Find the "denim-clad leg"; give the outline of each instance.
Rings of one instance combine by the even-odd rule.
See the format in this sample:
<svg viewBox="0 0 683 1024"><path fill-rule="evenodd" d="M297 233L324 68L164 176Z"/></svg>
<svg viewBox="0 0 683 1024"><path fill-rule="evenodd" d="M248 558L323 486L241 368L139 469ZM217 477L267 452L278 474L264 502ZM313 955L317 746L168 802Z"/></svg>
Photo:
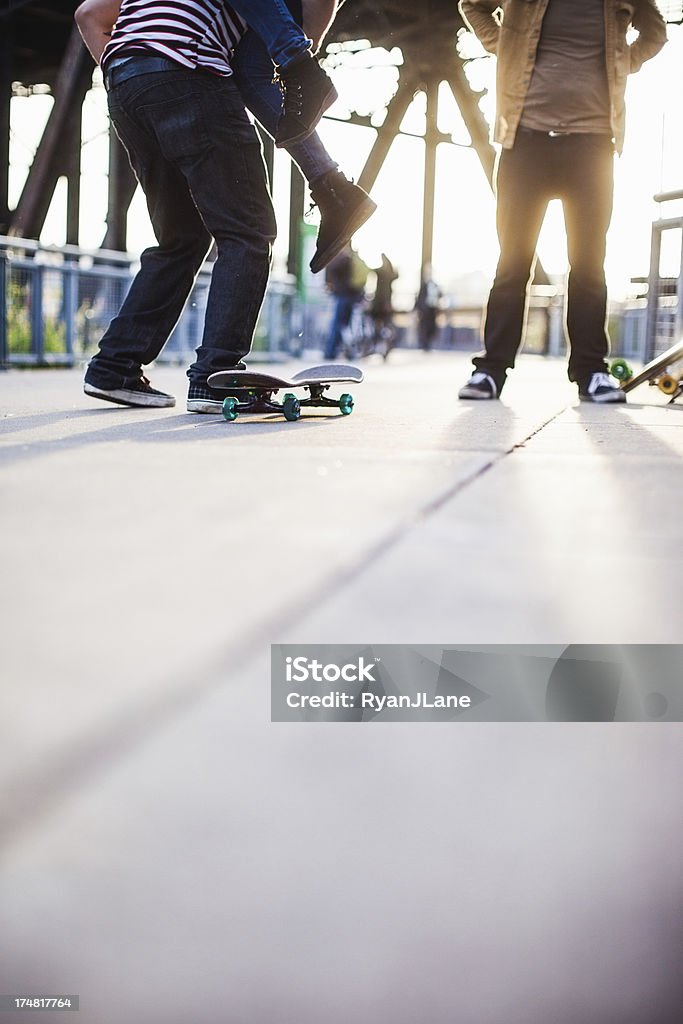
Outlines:
<svg viewBox="0 0 683 1024"><path fill-rule="evenodd" d="M312 42L305 35L301 27L296 21L284 0L231 0L231 6L261 38L272 61L280 67L284 68L296 58L311 48Z"/></svg>
<svg viewBox="0 0 683 1024"><path fill-rule="evenodd" d="M329 361L334 360L341 341L343 328L349 325L355 304L357 300L350 296L340 295L335 298L335 304L332 321L324 352L324 360Z"/></svg>
<svg viewBox="0 0 683 1024"><path fill-rule="evenodd" d="M606 325L607 291L605 276L606 237L612 214L614 149L611 139L605 135L584 134L558 140L567 152L560 164L563 178L560 193L563 203L570 269L567 284L566 322L569 347L568 377L583 387L594 372L606 372L609 341Z"/></svg>
<svg viewBox="0 0 683 1024"><path fill-rule="evenodd" d="M235 82L246 105L271 136L275 137L278 121L282 112L282 94L280 88L273 80L273 67L264 43L254 30L248 30L236 49L232 64ZM304 140L287 147L287 151L309 182L338 167L325 148L316 132Z"/></svg>
<svg viewBox="0 0 683 1024"><path fill-rule="evenodd" d="M527 293L536 245L548 202L553 193L545 143L555 141L544 137L519 133L512 149L501 152L497 173L497 230L500 246L500 254L494 282L488 299L484 329L485 352L473 359L476 368L492 375L500 391L505 381L507 370L514 366L515 358L522 338L527 304Z"/></svg>
<svg viewBox="0 0 683 1024"><path fill-rule="evenodd" d="M156 359L179 317L213 236L218 247L209 293L202 344L187 376L201 382L213 371L232 367L249 351L268 276L271 244L275 236L275 224L259 142L232 80L197 71L181 69L137 76L114 88L109 95L110 115L144 190L158 245L144 252L139 271L117 317L111 322L87 371L87 382L106 389L140 378L140 367Z"/></svg>

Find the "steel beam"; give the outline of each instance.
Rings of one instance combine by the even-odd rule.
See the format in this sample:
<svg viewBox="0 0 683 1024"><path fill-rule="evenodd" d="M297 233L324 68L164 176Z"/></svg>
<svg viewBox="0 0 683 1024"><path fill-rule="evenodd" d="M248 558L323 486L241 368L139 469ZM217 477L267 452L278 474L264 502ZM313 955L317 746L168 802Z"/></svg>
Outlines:
<svg viewBox="0 0 683 1024"><path fill-rule="evenodd" d="M6 25L0 36L0 234L5 234L8 230L10 218L9 203L9 160L10 138L10 108L14 67L14 52L13 25Z"/></svg>
<svg viewBox="0 0 683 1024"><path fill-rule="evenodd" d="M366 191L370 191L375 182L393 142L399 132L401 123L416 91L416 82L412 77L408 78L399 77L399 85L387 108L385 121L377 131L377 136L358 180L358 184Z"/></svg>
<svg viewBox="0 0 683 1024"><path fill-rule="evenodd" d="M438 95L440 80L432 79L425 87L427 104L426 109L425 151L424 172L423 209L423 224L421 270L421 281L424 277L425 266L432 263L434 226L436 175L436 161L438 144L440 139L440 134L438 130Z"/></svg>
<svg viewBox="0 0 683 1024"><path fill-rule="evenodd" d="M42 229L60 173L64 173L62 150L65 136L71 131L77 131L80 140L80 116L83 99L91 83L92 73L91 60L83 44L78 30L74 27L61 63L54 89L54 103L33 161L18 204L11 219L9 234L16 237L38 238Z"/></svg>
<svg viewBox="0 0 683 1024"><path fill-rule="evenodd" d="M470 137L472 146L477 154L490 185L493 187L496 152L489 140L489 127L478 105L478 96L471 88L467 80L463 66L459 59L454 58L447 80Z"/></svg>

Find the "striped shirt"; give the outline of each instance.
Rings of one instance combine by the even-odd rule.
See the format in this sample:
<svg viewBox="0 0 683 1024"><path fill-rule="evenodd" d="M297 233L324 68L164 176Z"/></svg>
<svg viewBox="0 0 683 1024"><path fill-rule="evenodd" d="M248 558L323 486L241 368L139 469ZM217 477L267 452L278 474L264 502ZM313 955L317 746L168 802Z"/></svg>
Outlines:
<svg viewBox="0 0 683 1024"><path fill-rule="evenodd" d="M190 69L202 68L224 76L231 75L231 54L246 29L245 22L222 0L122 0L120 12L110 40L104 50L101 63L103 68L115 57L132 56L133 51L153 52Z"/></svg>

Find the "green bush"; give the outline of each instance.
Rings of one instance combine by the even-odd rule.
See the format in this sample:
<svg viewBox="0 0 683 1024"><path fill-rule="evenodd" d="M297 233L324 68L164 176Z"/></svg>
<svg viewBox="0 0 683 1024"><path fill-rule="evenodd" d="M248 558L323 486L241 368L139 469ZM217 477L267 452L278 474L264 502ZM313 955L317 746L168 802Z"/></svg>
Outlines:
<svg viewBox="0 0 683 1024"><path fill-rule="evenodd" d="M63 321L54 319L44 321L43 327L43 350L45 354L63 354L66 350L66 325Z"/></svg>
<svg viewBox="0 0 683 1024"><path fill-rule="evenodd" d="M9 353L18 355L29 354L33 351L30 309L29 288L27 282L10 281L7 298L7 341ZM50 318L43 321L43 353L48 354L64 354L66 347L66 324L57 318Z"/></svg>
<svg viewBox="0 0 683 1024"><path fill-rule="evenodd" d="M10 281L8 289L7 302L7 338L8 350L10 354L28 354L31 350L31 329L29 311L27 299L27 286L15 281Z"/></svg>

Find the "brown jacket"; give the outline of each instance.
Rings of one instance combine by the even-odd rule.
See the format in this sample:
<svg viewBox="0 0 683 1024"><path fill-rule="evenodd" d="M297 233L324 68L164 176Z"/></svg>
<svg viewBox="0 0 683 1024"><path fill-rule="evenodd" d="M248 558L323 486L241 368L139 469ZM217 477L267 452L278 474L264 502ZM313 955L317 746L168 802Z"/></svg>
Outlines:
<svg viewBox="0 0 683 1024"><path fill-rule="evenodd" d="M512 148L521 116L534 65L542 22L549 0L460 0L460 11L486 49L497 56L496 94L497 104L494 139L506 148ZM625 118L624 94L628 74L638 71L644 62L658 53L666 41L666 23L653 0L604 0L606 60L613 136L618 153L623 149ZM626 36L630 26L639 32L638 38L629 46Z"/></svg>

